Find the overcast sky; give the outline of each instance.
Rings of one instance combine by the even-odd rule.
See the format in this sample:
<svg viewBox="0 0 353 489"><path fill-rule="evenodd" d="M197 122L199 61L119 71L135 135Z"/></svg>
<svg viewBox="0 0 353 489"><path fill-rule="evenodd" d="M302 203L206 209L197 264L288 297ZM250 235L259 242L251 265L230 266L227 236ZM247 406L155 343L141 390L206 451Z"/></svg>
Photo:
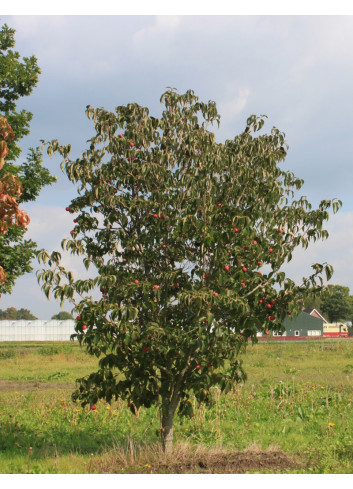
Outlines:
<svg viewBox="0 0 353 489"><path fill-rule="evenodd" d="M265 127L269 132L274 125L286 133L289 152L283 167L306 181L299 195L306 195L315 206L323 199L340 198L344 207L326 224L331 236L326 241L299 252L287 270L296 281L311 272L310 265L315 262L327 262L333 265L335 272L331 282L348 286L353 294L352 264L353 260L353 164L353 98L353 16L274 16L264 15L190 16L186 15L148 16L119 15L101 16L37 16L3 15L0 20L16 30L16 48L22 56L36 55L42 74L34 93L20 103L20 107L34 113L30 134L22 143L24 158L28 147L39 145L41 139L57 138L62 144L71 143L73 147L72 157L77 157L86 147L86 141L92 134L92 128L84 113L87 105L113 110L115 106L135 102L149 107L151 114L159 115L161 111L159 99L166 87L171 86L182 92L192 88L202 101L215 100L222 118L217 140L232 138L244 129L249 114L265 114L269 117ZM72 226L72 217L64 209L75 195L75 188L62 174L59 166L60 160L45 157L45 165L59 177L57 184L45 189L35 203L25 206L31 219L27 235L47 250L59 249L61 239L68 236ZM29 308L39 319L47 319L60 310L58 302L47 300L38 285L34 273L18 280L11 296L1 296L0 309L12 306ZM82 268L79 262L65 258L65 263L81 275ZM69 304L62 309L70 310Z"/></svg>

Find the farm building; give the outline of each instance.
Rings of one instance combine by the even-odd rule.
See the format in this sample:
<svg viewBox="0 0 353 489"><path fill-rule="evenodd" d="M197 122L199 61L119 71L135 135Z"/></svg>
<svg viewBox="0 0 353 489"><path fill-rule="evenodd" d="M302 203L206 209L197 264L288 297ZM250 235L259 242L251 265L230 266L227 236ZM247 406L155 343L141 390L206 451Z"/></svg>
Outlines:
<svg viewBox="0 0 353 489"><path fill-rule="evenodd" d="M328 323L328 321L314 308L310 308L308 309L303 309L303 312L312 316L322 319L324 324Z"/></svg>
<svg viewBox="0 0 353 489"><path fill-rule="evenodd" d="M74 327L75 321L73 320L45 320L2 320L0 323L0 341L70 341L70 335L75 333Z"/></svg>
<svg viewBox="0 0 353 489"><path fill-rule="evenodd" d="M302 311L296 318L285 318L283 325L286 330L282 333L273 333L273 337L277 339L293 339L322 338L323 336L323 318L317 317L306 312ZM258 336L259 339L263 339L269 337L265 334L259 333Z"/></svg>

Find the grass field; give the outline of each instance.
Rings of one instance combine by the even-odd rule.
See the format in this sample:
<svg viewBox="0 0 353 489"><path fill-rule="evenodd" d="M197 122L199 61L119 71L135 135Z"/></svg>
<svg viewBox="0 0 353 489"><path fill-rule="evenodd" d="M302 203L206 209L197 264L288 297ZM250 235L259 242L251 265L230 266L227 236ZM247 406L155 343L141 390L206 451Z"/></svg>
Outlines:
<svg viewBox="0 0 353 489"><path fill-rule="evenodd" d="M0 343L0 473L190 473L194 472L243 473L353 473L353 342L349 339L304 342L263 343L248 347L247 353L243 358L248 381L226 395L216 394L216 403L212 408L198 407L195 403L195 418L189 419L176 417L174 428L175 452L172 459L164 459L159 450L159 415L157 409L141 409L138 417L133 416L124 402L115 402L110 406L103 402L98 402L96 412L72 402L71 397L76 379L94 371L98 360L85 354L76 343Z"/></svg>

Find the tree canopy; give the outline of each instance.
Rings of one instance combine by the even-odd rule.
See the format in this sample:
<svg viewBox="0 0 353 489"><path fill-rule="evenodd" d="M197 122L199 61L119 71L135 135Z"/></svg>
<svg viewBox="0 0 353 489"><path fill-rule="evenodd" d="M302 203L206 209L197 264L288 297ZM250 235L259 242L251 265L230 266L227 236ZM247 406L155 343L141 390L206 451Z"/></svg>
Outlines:
<svg viewBox="0 0 353 489"><path fill-rule="evenodd" d="M5 310L0 310L0 320L34 320L39 319L36 317L27 309L22 308L18 310L14 307L10 307Z"/></svg>
<svg viewBox="0 0 353 489"><path fill-rule="evenodd" d="M338 285L328 285L327 289L322 292L320 296L320 309L323 315L326 315L330 323L331 322L343 321L352 318L352 298L349 294L349 287Z"/></svg>
<svg viewBox="0 0 353 489"><path fill-rule="evenodd" d="M61 265L61 253L42 250L37 256L46 267L37 274L45 294L71 302L76 312L76 336L89 352L99 358L99 370L80 380L80 387L72 397L92 406L102 397L109 402L115 398L126 399L133 413L141 406L149 407L157 402L161 410L161 438L165 451L171 450L173 417L177 409L180 415L192 416L191 393L199 402L211 403L215 386L226 392L246 377L238 353L245 348L249 338L256 342L257 332L282 329L283 318L300 312L303 300L310 291L321 290L324 272L329 279L333 268L327 264L313 264L313 273L298 285L281 270L282 265L291 260L295 248L329 236L323 225L329 216L328 209L338 210L341 202L325 200L313 211L306 197L295 198L295 191L301 188L304 181L279 168L287 153L285 135L274 127L269 134L262 132L266 117L249 116L244 132L220 144L211 129L221 121L215 102L202 103L191 90L182 95L169 88L160 98L164 108L161 118L150 116L147 108L134 103L117 107L114 113L88 106L86 113L96 129L87 149L74 161L69 159L70 145L62 146L56 140L48 143L48 154L58 152L64 158L62 169L77 187L78 194L65 209L74 216L71 236L62 240L62 248L81 258L93 277L84 280L76 277ZM102 296L95 300L92 293L99 288Z"/></svg>
<svg viewBox="0 0 353 489"><path fill-rule="evenodd" d="M68 312L64 311L60 311L60 312L56 314L51 317L52 320L67 320L74 319L74 317Z"/></svg>
<svg viewBox="0 0 353 489"><path fill-rule="evenodd" d="M53 183L56 179L50 175L48 169L42 166L42 155L38 148L30 148L26 160L19 164L15 164L21 154L21 149L18 144L24 136L28 135L32 113L25 110L17 111L16 103L21 98L30 95L37 84L40 71L35 56L21 58L19 53L13 50L15 43L15 30L10 28L5 23L0 30L0 116L6 119L13 131L13 137L7 141L7 148L6 161L0 170L0 178L2 182L6 175L7 180L17 178L22 192L18 196L18 203L33 201L37 198L42 188L47 185ZM26 229L20 225L10 227L5 234L0 234L0 263L7 279L0 283L0 293L9 293L18 277L32 270L31 261L35 255L36 243L25 239Z"/></svg>

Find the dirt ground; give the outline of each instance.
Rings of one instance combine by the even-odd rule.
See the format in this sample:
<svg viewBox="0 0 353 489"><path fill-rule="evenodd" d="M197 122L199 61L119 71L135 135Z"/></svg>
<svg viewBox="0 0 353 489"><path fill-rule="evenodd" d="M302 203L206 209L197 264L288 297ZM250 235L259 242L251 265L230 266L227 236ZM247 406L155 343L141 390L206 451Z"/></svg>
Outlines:
<svg viewBox="0 0 353 489"><path fill-rule="evenodd" d="M265 472L270 469L271 472L282 471L288 470L292 468L298 467L298 463L288 457L285 453L273 451L274 452L256 452L246 451L244 452L237 452L226 454L219 454L205 458L201 457L197 460L191 462L183 461L165 468L171 473L180 474L184 473L235 474L243 474L249 472ZM164 468L162 464L161 469Z"/></svg>
<svg viewBox="0 0 353 489"><path fill-rule="evenodd" d="M221 450L192 454L188 449L185 453L179 454L177 453L168 460L155 460L142 466L142 460L139 466L127 464L122 464L121 461L113 460L98 463L95 468L98 473L105 474L139 474L143 473L158 474L235 474L256 473L290 473L294 469L299 469L304 466L301 462L278 450L261 451L259 450L249 450L241 452L222 452Z"/></svg>

